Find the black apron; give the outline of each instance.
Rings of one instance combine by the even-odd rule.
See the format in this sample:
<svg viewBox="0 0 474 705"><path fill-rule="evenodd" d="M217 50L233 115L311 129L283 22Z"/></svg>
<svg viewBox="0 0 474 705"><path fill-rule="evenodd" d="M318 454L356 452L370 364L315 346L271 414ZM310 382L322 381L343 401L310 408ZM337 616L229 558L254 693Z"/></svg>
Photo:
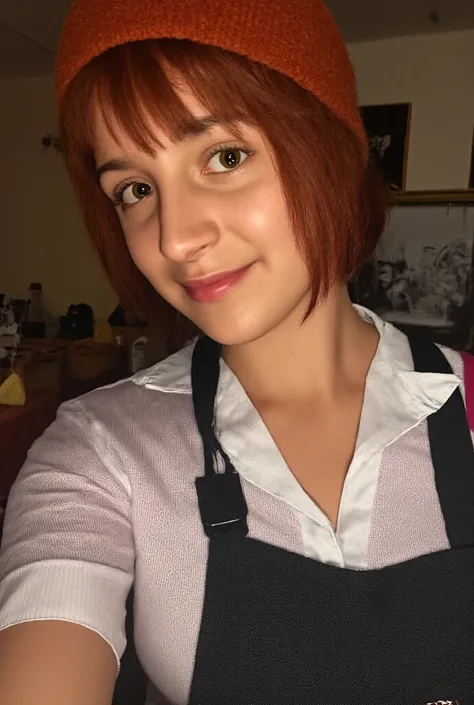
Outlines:
<svg viewBox="0 0 474 705"><path fill-rule="evenodd" d="M461 393L457 389L442 408L428 418L428 430L437 490L451 548L382 569L358 571L333 567L247 537L247 508L239 477L214 435L214 405L219 373L219 347L207 338L201 338L195 348L192 366L193 400L197 424L203 441L205 474L195 481L204 531L210 537L204 602L189 705L422 705L439 702L473 705L474 701L474 454ZM445 357L434 344L412 340L411 345L416 371L453 373Z"/></svg>

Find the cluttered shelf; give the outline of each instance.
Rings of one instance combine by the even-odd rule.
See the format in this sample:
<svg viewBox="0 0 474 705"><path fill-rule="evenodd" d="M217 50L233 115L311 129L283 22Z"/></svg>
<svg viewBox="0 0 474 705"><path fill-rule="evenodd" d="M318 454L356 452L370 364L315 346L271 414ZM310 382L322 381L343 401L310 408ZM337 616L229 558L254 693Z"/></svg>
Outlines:
<svg viewBox="0 0 474 705"><path fill-rule="evenodd" d="M128 314L119 304L106 320L96 320L92 308L86 304L71 304L65 315L56 318L51 315L43 300L43 289L40 283L34 282L29 286L27 299L16 299L0 294L0 539L5 505L9 491L26 458L29 448L54 419L60 404L102 386L113 383L157 362L178 349L198 331L187 319L177 314L175 319L164 322L161 328L150 326Z"/></svg>
<svg viewBox="0 0 474 705"><path fill-rule="evenodd" d="M2 520L9 491L26 458L28 451L34 442L54 420L58 407L62 402L127 377L130 373L129 361L130 353L128 346L95 342L91 340L74 341L24 340L14 367L26 396L23 403L0 403L0 538L2 531ZM3 376L10 374L3 369Z"/></svg>
<svg viewBox="0 0 474 705"><path fill-rule="evenodd" d="M27 452L33 443L54 419L59 405L64 401L128 376L129 372L126 347L95 342L91 340L73 342L37 340L31 341L23 340L14 368L17 379L18 390L13 389L0 406L0 504L4 503L13 482L26 458ZM12 379L11 372L3 370L4 381ZM24 392L24 399L19 398Z"/></svg>
<svg viewBox="0 0 474 705"><path fill-rule="evenodd" d="M81 395L101 386L113 383L163 358L170 350L170 341L166 333L126 319L117 309L108 321L94 321L90 307L71 307L67 316L62 317L58 326L49 330L39 319L42 314L39 302L40 285L32 285L30 289L35 303L35 321L28 321L24 314L24 308L9 301L0 301L0 534L4 507L10 488L26 458L29 448L54 419L59 405L64 401Z"/></svg>

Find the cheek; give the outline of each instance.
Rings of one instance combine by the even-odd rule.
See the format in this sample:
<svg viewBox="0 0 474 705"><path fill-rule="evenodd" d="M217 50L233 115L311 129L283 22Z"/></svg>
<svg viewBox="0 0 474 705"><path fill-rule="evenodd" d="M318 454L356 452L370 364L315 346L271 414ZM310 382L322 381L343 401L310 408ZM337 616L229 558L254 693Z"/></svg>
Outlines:
<svg viewBox="0 0 474 705"><path fill-rule="evenodd" d="M278 251L282 248L286 251L294 248L294 239L292 235L285 202L278 183L270 183L255 186L240 194L233 210L236 215L236 229L243 238L256 247L266 249L270 247L273 252L277 252L276 244L278 243Z"/></svg>
<svg viewBox="0 0 474 705"><path fill-rule="evenodd" d="M131 258L136 266L159 294L173 306L179 310L181 309L180 302L182 295L181 287L174 282L171 275L170 265L167 259L162 255L159 245L159 224L156 219L144 226L125 233L125 239Z"/></svg>
<svg viewBox="0 0 474 705"><path fill-rule="evenodd" d="M147 276L148 270L156 267L156 260L160 260L160 251L158 245L158 232L156 223L151 223L138 227L129 227L125 224L123 228L125 240L132 259L141 272Z"/></svg>
<svg viewBox="0 0 474 705"><path fill-rule="evenodd" d="M158 243L158 226L155 222L154 224L133 232L125 232L125 239L131 258L138 269L152 285L155 290L165 298L169 300L166 283L168 279L167 270L167 263L160 250Z"/></svg>

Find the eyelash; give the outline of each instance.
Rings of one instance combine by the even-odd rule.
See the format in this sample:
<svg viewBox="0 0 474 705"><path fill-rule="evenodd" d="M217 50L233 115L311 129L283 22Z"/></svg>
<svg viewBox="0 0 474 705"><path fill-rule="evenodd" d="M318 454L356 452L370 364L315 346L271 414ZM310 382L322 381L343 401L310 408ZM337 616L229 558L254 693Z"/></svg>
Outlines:
<svg viewBox="0 0 474 705"><path fill-rule="evenodd" d="M117 207L128 208L122 201L122 197L126 189L138 181L135 179L131 179L120 184L114 191L113 194L113 205Z"/></svg>
<svg viewBox="0 0 474 705"><path fill-rule="evenodd" d="M253 156L256 152L243 145L236 142L237 143L222 143L215 146L209 151L205 154L205 165L207 165L212 158L218 154L222 152L231 151L240 151L244 153L249 157ZM226 172L217 172L220 174L230 174L238 171L240 167L235 167L237 168L229 170ZM216 173L215 171L210 173Z"/></svg>
<svg viewBox="0 0 474 705"><path fill-rule="evenodd" d="M244 145L237 143L222 143L217 145L205 154L205 164L207 165L213 157L222 152L235 150L243 152L249 157L253 156L256 153L254 151L244 147ZM120 207L124 210L132 206L123 203L122 198L124 193L127 188L138 181L135 179L130 179L119 185L113 192L113 205L116 207ZM210 174L217 175L231 174L239 170L241 167L239 166L234 169L230 169L229 171L217 172L210 172Z"/></svg>

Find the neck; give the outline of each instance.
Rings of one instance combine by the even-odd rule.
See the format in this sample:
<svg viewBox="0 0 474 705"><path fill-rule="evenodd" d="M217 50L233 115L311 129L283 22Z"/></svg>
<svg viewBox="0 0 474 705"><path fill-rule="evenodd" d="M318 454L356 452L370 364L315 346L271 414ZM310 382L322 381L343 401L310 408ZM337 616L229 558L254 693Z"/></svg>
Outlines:
<svg viewBox="0 0 474 705"><path fill-rule="evenodd" d="M278 327L261 338L246 344L224 348L223 354L226 362L238 378L252 399L264 403L277 403L281 401L300 400L317 397L321 400L333 401L350 388L363 385L378 344L378 334L374 326L362 320L352 305L345 288L338 288L331 292L302 323L304 309L297 311Z"/></svg>

